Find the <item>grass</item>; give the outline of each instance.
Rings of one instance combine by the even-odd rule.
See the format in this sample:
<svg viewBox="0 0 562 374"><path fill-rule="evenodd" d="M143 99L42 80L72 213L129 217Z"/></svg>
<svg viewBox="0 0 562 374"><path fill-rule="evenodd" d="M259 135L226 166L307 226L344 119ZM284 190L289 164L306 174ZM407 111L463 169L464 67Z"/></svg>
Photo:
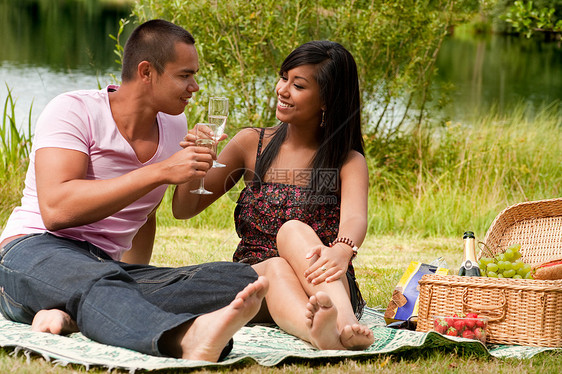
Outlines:
<svg viewBox="0 0 562 374"><path fill-rule="evenodd" d="M388 234L430 236L460 236L465 229L471 228L482 239L494 216L505 207L519 202L559 197L562 191L562 144L559 140L562 133L562 119L559 105L554 105L546 108L531 120L523 107L516 108L509 116L499 116L492 113L469 124L448 122L428 129L421 135L411 132L390 140L373 138L367 142L368 159L371 179L369 232L373 234Z"/></svg>
<svg viewBox="0 0 562 374"><path fill-rule="evenodd" d="M249 363L216 370L173 370L166 373L183 373L188 372L201 373L220 372L249 373L335 373L344 372L356 373L365 372L398 373L409 372L424 373L447 372L469 372L492 373L512 372L525 373L555 373L562 364L562 353L541 354L531 359L522 360L479 357L466 355L461 352L429 350L425 352L405 352L398 355L382 355L371 359L306 361L292 360L273 368L268 368ZM462 252L461 239L441 238L412 239L393 236L369 236L366 241L356 262L357 276L368 304L373 307L386 307L392 291L410 260L416 260L428 262L442 255L451 267L456 267L461 260ZM172 226L159 227L153 259L153 264L178 266L195 262L229 260L237 243L236 233L231 229L216 230L212 229L190 228L182 222ZM81 366L58 367L45 361L41 357L33 356L29 359L21 354L11 355L12 351L8 349L0 350L0 373L77 373L87 371ZM108 373L106 369L92 368L89 373ZM110 372L124 372L116 369Z"/></svg>

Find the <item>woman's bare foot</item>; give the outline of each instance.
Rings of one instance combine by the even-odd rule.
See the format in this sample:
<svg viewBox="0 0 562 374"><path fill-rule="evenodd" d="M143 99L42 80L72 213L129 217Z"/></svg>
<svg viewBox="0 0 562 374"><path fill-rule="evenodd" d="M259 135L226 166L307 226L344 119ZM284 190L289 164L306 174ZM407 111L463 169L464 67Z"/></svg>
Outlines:
<svg viewBox="0 0 562 374"><path fill-rule="evenodd" d="M306 324L310 329L310 343L318 349L327 350L336 350L345 349L340 340L340 335L337 326L337 318L338 312L328 294L324 292L320 291L310 297L307 306L306 319Z"/></svg>
<svg viewBox="0 0 562 374"><path fill-rule="evenodd" d="M214 312L202 315L196 318L191 324L187 324L186 331L181 340L181 357L185 359L198 360L217 362L223 349L234 334L257 314L269 287L269 283L266 277L260 276L258 280L250 284L237 294L236 298L227 306Z"/></svg>
<svg viewBox="0 0 562 374"><path fill-rule="evenodd" d="M365 350L375 341L373 333L367 326L356 323L357 324L348 325L343 328L340 335L340 340L344 347L349 350Z"/></svg>
<svg viewBox="0 0 562 374"><path fill-rule="evenodd" d="M79 330L77 324L66 312L56 309L52 309L48 310L41 310L36 313L32 322L32 331L49 333L61 335L80 331Z"/></svg>

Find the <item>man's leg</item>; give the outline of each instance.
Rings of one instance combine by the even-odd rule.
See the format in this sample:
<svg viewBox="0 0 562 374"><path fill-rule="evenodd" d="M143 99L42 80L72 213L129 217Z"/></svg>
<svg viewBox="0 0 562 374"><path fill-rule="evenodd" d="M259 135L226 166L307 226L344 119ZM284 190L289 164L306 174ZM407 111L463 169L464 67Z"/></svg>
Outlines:
<svg viewBox="0 0 562 374"><path fill-rule="evenodd" d="M46 234L26 237L8 244L2 253L0 268L0 283L4 288L2 300L2 312L8 318L22 322L30 323L36 312L43 309L60 309L65 311L76 320L83 334L100 342L128 348L150 354L160 355L159 340L165 332L180 328L198 316L189 313L175 314L163 310L146 300L133 278L122 269L119 264L103 256L95 247ZM259 282L257 291L249 291L250 296L244 297L240 300L259 298L265 287ZM231 309L240 310L246 315L247 303L238 301L240 308L232 305ZM239 325L242 318L235 317L235 327Z"/></svg>
<svg viewBox="0 0 562 374"><path fill-rule="evenodd" d="M264 297L268 290L268 279L261 276L258 280L246 286L235 298L230 304L216 311L198 316L197 318L163 334L159 342L160 350L170 356L187 359L217 362L226 344L236 332L254 317L261 307Z"/></svg>

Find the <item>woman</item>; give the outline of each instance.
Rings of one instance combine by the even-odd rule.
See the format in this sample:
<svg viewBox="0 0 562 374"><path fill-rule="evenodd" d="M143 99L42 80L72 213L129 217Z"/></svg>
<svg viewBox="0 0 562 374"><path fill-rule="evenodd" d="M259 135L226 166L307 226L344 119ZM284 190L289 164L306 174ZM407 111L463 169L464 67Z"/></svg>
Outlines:
<svg viewBox="0 0 562 374"><path fill-rule="evenodd" d="M247 185L240 195L235 212L236 228L241 241L234 255L234 261L251 263L258 272L268 270L270 289L266 299L270 317L284 330L309 342L320 349L366 349L374 340L372 332L358 322L364 303L356 283L351 262L366 234L367 214L368 172L364 156L361 131L359 89L356 65L352 55L340 44L329 41L313 41L298 47L283 62L276 90L278 101L276 114L281 123L273 128L242 130L226 145L218 160L228 167L210 171L205 178L205 186L213 195L194 195L174 201L173 211L177 218L189 218L197 214L230 189L243 177ZM196 138L188 133L182 146L192 146ZM277 270L278 283L271 275L272 268ZM306 319L295 313L295 309L305 312ZM284 258L287 262L275 261L277 256ZM177 187L194 189L193 184Z"/></svg>

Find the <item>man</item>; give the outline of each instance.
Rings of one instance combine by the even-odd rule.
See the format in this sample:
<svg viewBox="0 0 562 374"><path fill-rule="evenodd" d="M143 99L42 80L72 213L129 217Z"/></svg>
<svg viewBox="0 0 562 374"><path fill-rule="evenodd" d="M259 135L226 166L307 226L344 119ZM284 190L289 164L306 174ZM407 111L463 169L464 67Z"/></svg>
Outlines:
<svg viewBox="0 0 562 374"><path fill-rule="evenodd" d="M257 313L268 288L268 281L247 265L227 262L205 264L175 269L126 264L120 261L125 253L132 249L149 255L152 250L156 226L155 212L168 185L197 184L211 166L214 157L208 149L194 146L183 149L179 144L187 130L184 110L193 93L199 89L194 77L198 70L198 58L192 35L182 28L162 20L151 20L134 29L125 47L121 87L109 86L104 90L77 91L61 95L51 101L38 120L21 206L12 213L0 238L0 308L5 317L19 322L32 323L35 330L57 333L78 329L93 340L150 354L210 361L216 361L229 350L225 348L234 333Z"/></svg>

